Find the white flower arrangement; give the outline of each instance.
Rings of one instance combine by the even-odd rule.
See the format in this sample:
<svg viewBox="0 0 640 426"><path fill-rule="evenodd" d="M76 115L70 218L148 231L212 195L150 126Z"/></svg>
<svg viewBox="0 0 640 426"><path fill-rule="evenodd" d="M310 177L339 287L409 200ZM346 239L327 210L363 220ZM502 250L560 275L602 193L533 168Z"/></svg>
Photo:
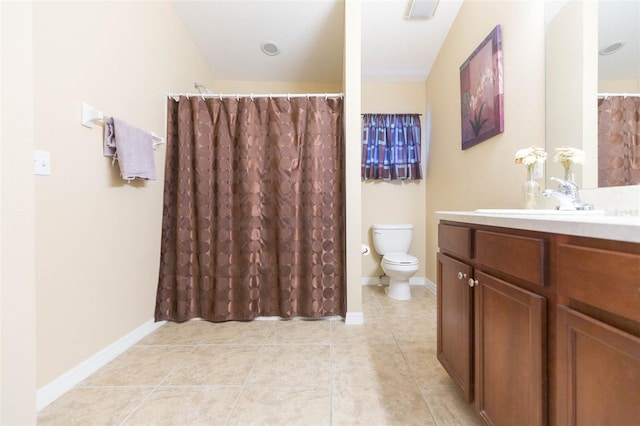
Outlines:
<svg viewBox="0 0 640 426"><path fill-rule="evenodd" d="M515 164L523 164L528 167L532 169L537 163L544 163L548 154L543 149L539 147L532 146L530 147L518 150L515 155Z"/></svg>
<svg viewBox="0 0 640 426"><path fill-rule="evenodd" d="M570 169L573 164L585 164L586 156L584 151L580 149L572 147L564 146L556 149L556 153L554 157L554 161L562 164L565 169Z"/></svg>

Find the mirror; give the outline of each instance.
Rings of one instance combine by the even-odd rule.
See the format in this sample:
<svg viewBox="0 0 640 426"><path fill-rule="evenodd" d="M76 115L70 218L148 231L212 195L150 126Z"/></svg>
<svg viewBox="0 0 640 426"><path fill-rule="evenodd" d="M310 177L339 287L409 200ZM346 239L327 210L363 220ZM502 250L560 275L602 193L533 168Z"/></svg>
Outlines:
<svg viewBox="0 0 640 426"><path fill-rule="evenodd" d="M553 176L562 177L565 171L560 164L554 162L555 148L566 145L582 148L585 152L587 160L586 164L575 167L575 181L582 188L594 188L598 186L598 114L597 101L598 93L640 93L640 2L635 0L563 1L545 1L546 29L546 149L549 155L545 175L547 187L555 186L548 181ZM607 55L599 55L598 51L620 41L626 42L618 52Z"/></svg>

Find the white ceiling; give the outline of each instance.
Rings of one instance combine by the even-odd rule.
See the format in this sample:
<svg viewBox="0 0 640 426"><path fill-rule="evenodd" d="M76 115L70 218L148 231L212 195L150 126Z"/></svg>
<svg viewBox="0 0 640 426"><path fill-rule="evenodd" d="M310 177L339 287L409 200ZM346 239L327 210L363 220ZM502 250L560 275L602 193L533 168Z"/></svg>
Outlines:
<svg viewBox="0 0 640 426"><path fill-rule="evenodd" d="M223 80L273 81L341 81L343 72L344 18L344 0L172 0L175 8L216 79ZM446 36L462 4L462 0L440 0L433 19L410 21L403 19L406 0L362 0L362 76L364 80L425 81ZM280 46L281 53L276 56L266 56L259 47L266 40Z"/></svg>
<svg viewBox="0 0 640 426"><path fill-rule="evenodd" d="M227 80L305 82L303 81L332 82L341 81L343 70L344 0L172 0L175 8L216 79ZM425 81L463 1L464 0L440 0L432 20L406 21L403 16L407 0L362 0L362 77L364 81ZM600 0L599 42L601 47L614 41L623 40L627 43L620 53L600 58L600 76L605 79L639 78L640 72L640 0ZM266 41L275 42L282 52L276 56L266 56L260 49L260 44ZM547 0L547 6L562 5L565 1Z"/></svg>
<svg viewBox="0 0 640 426"><path fill-rule="evenodd" d="M640 1L636 0L614 1L610 0L606 1L600 0L599 5L598 32L598 48L602 49L611 44L620 41L625 42L624 47L614 54L599 57L599 78L606 80L625 80L640 79Z"/></svg>

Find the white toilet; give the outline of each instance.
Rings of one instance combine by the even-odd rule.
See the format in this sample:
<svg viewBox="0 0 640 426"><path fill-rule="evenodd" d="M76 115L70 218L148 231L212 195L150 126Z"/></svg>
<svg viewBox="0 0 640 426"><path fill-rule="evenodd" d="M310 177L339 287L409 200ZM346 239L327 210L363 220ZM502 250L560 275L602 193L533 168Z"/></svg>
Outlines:
<svg viewBox="0 0 640 426"><path fill-rule="evenodd" d="M383 256L381 266L385 274L390 277L389 288L386 290L389 297L396 300L409 300L411 297L409 279L419 270L419 263L417 258L408 254L411 243L413 230L413 225L409 224L373 224L373 239L374 247L377 253Z"/></svg>

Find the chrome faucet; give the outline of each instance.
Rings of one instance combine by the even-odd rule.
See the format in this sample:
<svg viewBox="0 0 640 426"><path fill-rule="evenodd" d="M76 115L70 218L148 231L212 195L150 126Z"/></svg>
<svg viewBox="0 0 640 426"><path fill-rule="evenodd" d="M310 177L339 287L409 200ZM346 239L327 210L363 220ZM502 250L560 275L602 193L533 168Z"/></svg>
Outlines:
<svg viewBox="0 0 640 426"><path fill-rule="evenodd" d="M555 208L559 210L593 210L593 205L582 203L577 185L570 181L554 177L551 177L551 180L557 181L559 184L558 190L554 190L548 189L543 192L543 195L547 197L552 196L558 199L561 204Z"/></svg>

